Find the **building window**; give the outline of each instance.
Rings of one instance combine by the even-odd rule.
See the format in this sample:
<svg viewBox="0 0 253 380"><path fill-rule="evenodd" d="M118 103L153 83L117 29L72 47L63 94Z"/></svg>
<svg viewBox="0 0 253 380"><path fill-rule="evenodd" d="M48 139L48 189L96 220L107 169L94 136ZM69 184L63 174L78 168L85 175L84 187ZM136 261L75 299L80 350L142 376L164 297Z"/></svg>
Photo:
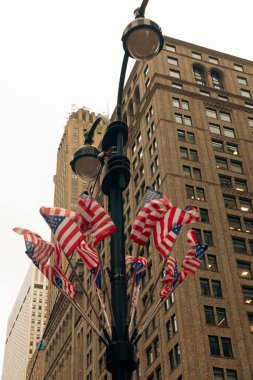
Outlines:
<svg viewBox="0 0 253 380"><path fill-rule="evenodd" d="M243 284L242 288L244 300L245 305L246 304L251 304L252 306L253 302L253 287L248 286L244 286Z"/></svg>
<svg viewBox="0 0 253 380"><path fill-rule="evenodd" d="M175 358L176 365L178 365L181 361L181 356L180 351L179 344L176 344L174 348Z"/></svg>
<svg viewBox="0 0 253 380"><path fill-rule="evenodd" d="M204 239L204 241L209 247L213 247L214 246L212 232L210 231L203 231Z"/></svg>
<svg viewBox="0 0 253 380"><path fill-rule="evenodd" d="M228 137L235 138L235 134L233 129L231 128L223 127L223 131L225 136Z"/></svg>
<svg viewBox="0 0 253 380"><path fill-rule="evenodd" d="M206 323L209 324L213 325L215 324L214 309L212 306L206 306L205 304L204 308L205 318Z"/></svg>
<svg viewBox="0 0 253 380"><path fill-rule="evenodd" d="M213 296L217 298L221 298L223 295L222 296L221 282L217 280L211 280L212 286Z"/></svg>
<svg viewBox="0 0 253 380"><path fill-rule="evenodd" d="M243 171L242 162L231 160L230 163L232 172L233 171L239 173L243 173Z"/></svg>
<svg viewBox="0 0 253 380"><path fill-rule="evenodd" d="M147 78L146 82L145 83L145 87L148 88L150 84L150 78Z"/></svg>
<svg viewBox="0 0 253 380"><path fill-rule="evenodd" d="M218 99L224 101L228 101L229 100L227 96L222 95L218 94Z"/></svg>
<svg viewBox="0 0 253 380"><path fill-rule="evenodd" d="M144 74L146 77L149 71L149 66L147 65L144 70Z"/></svg>
<svg viewBox="0 0 253 380"><path fill-rule="evenodd" d="M192 187L194 186L186 185L186 188L187 198L192 199L196 199L198 200L205 201L205 195L204 190L203 188L195 187L197 188Z"/></svg>
<svg viewBox="0 0 253 380"><path fill-rule="evenodd" d="M154 357L152 345L151 345L146 349L146 353L147 361L148 365L151 365L154 360Z"/></svg>
<svg viewBox="0 0 253 380"><path fill-rule="evenodd" d="M248 83L247 84L247 79L244 77L237 76L238 83L240 84L247 85Z"/></svg>
<svg viewBox="0 0 253 380"><path fill-rule="evenodd" d="M227 379L230 380L238 380L237 373L237 371L236 370L226 369Z"/></svg>
<svg viewBox="0 0 253 380"><path fill-rule="evenodd" d="M218 64L219 63L218 58L210 56L209 57L209 62L214 64Z"/></svg>
<svg viewBox="0 0 253 380"><path fill-rule="evenodd" d="M251 94L249 90L243 89L241 89L241 95L244 97L251 98Z"/></svg>
<svg viewBox="0 0 253 380"><path fill-rule="evenodd" d="M200 94L204 96L210 97L211 95L209 91L204 90L200 89Z"/></svg>
<svg viewBox="0 0 253 380"><path fill-rule="evenodd" d="M208 269L209 270L215 272L219 271L218 270L217 260L215 255L208 254L207 257L208 265L207 263Z"/></svg>
<svg viewBox="0 0 253 380"><path fill-rule="evenodd" d="M165 50L171 51L172 52L176 52L176 47L173 45L172 45L165 43Z"/></svg>
<svg viewBox="0 0 253 380"><path fill-rule="evenodd" d="M217 307L216 309L217 321L217 325L221 327L227 327L228 324L227 323L226 310L223 308Z"/></svg>
<svg viewBox="0 0 253 380"><path fill-rule="evenodd" d="M220 119L223 121L227 122L231 122L231 117L229 113L222 111L220 111Z"/></svg>
<svg viewBox="0 0 253 380"><path fill-rule="evenodd" d="M206 296L210 296L210 288L209 281L208 279L200 278L200 279L201 295Z"/></svg>
<svg viewBox="0 0 253 380"><path fill-rule="evenodd" d="M228 169L228 165L227 160L226 158L220 157L215 156L216 166L217 168L222 169Z"/></svg>
<svg viewBox="0 0 253 380"><path fill-rule="evenodd" d="M213 368L213 372L214 378L216 380L224 380L224 370L221 368Z"/></svg>
<svg viewBox="0 0 253 380"><path fill-rule="evenodd" d="M226 146L228 153L235 155L238 155L239 153L238 149L238 145L226 142Z"/></svg>
<svg viewBox="0 0 253 380"><path fill-rule="evenodd" d="M221 337L222 346L223 350L223 353L224 357L233 357L233 353L232 348L231 339L229 338Z"/></svg>
<svg viewBox="0 0 253 380"><path fill-rule="evenodd" d="M235 64L234 62L234 69L238 71L243 72L244 70L243 71L243 66L239 64Z"/></svg>
<svg viewBox="0 0 253 380"><path fill-rule="evenodd" d="M208 210L206 209L201 208L199 209L200 213L200 216L201 222L206 223L210 223Z"/></svg>
<svg viewBox="0 0 253 380"><path fill-rule="evenodd" d="M172 81L172 85L171 83L172 87L179 89L183 89L183 85L179 83L173 82Z"/></svg>
<svg viewBox="0 0 253 380"><path fill-rule="evenodd" d="M250 127L253 127L253 118L252 117L248 117L248 123Z"/></svg>
<svg viewBox="0 0 253 380"><path fill-rule="evenodd" d="M167 59L168 59L168 63L174 65L178 65L178 59L173 57L168 56Z"/></svg>
<svg viewBox="0 0 253 380"><path fill-rule="evenodd" d="M239 197L240 209L242 211L248 212L252 212L253 211L252 208L251 200L249 199Z"/></svg>
<svg viewBox="0 0 253 380"><path fill-rule="evenodd" d="M197 66L194 66L193 68L194 78L195 76L195 81L197 84L204 85L206 84L205 75L204 71L201 67Z"/></svg>
<svg viewBox="0 0 253 380"><path fill-rule="evenodd" d="M253 103L247 102L245 101L244 106L245 104L245 108L246 107L253 109Z"/></svg>
<svg viewBox="0 0 253 380"><path fill-rule="evenodd" d="M172 77L176 78L180 78L180 72L179 71L170 69L169 71L169 75Z"/></svg>
<svg viewBox="0 0 253 380"><path fill-rule="evenodd" d="M210 132L216 134L220 135L221 133L220 126L215 124L209 123L209 128Z"/></svg>
<svg viewBox="0 0 253 380"><path fill-rule="evenodd" d="M209 117L218 119L217 118L217 113L215 109L206 108L206 115Z"/></svg>
<svg viewBox="0 0 253 380"><path fill-rule="evenodd" d="M210 335L208 336L209 340L209 344L210 350L211 355L220 356L220 350L218 338L219 337Z"/></svg>
<svg viewBox="0 0 253 380"><path fill-rule="evenodd" d="M214 150L218 151L223 152L224 150L223 142L222 141L214 140L212 138L212 146Z"/></svg>
<svg viewBox="0 0 253 380"><path fill-rule="evenodd" d="M213 86L215 89L219 89L219 90L223 89L222 79L221 78L221 74L219 72L212 70L211 71L211 75Z"/></svg>
<svg viewBox="0 0 253 380"><path fill-rule="evenodd" d="M193 58L201 60L202 56L201 57L201 53L193 51L192 52L192 56Z"/></svg>
<svg viewBox="0 0 253 380"><path fill-rule="evenodd" d="M174 355L173 348L169 353L169 359L170 367L170 371L174 370L175 366Z"/></svg>
<svg viewBox="0 0 253 380"><path fill-rule="evenodd" d="M242 229L241 224L240 217L233 215L227 215L228 222L229 226L229 229L234 230L241 231Z"/></svg>
<svg viewBox="0 0 253 380"><path fill-rule="evenodd" d="M237 260L237 265L238 273L240 277L245 278L252 279L252 275L251 266L249 262L241 261Z"/></svg>
<svg viewBox="0 0 253 380"><path fill-rule="evenodd" d="M231 177L223 176L221 175L219 176L220 180L220 185L225 188L230 190L231 188L232 190L232 182Z"/></svg>
<svg viewBox="0 0 253 380"><path fill-rule="evenodd" d="M236 190L241 191L248 191L247 184L246 180L239 179L235 178L234 180L235 182L235 186Z"/></svg>
<svg viewBox="0 0 253 380"><path fill-rule="evenodd" d="M245 239L237 237L232 237L232 241L234 253L246 254L247 253Z"/></svg>
<svg viewBox="0 0 253 380"><path fill-rule="evenodd" d="M253 220L248 218L244 218L245 230L245 231L249 233L253 233Z"/></svg>
<svg viewBox="0 0 253 380"><path fill-rule="evenodd" d="M252 334L253 332L253 312L249 312L247 313L249 325L250 331Z"/></svg>
<svg viewBox="0 0 253 380"><path fill-rule="evenodd" d="M237 209L236 202L236 200L235 196L223 194L224 203L226 208L235 209Z"/></svg>

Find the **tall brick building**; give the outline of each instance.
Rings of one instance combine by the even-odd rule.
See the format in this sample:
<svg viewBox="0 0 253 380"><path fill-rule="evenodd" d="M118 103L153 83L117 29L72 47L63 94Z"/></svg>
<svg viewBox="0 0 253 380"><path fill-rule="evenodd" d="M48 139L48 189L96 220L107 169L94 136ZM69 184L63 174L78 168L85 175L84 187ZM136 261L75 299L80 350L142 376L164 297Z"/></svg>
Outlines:
<svg viewBox="0 0 253 380"><path fill-rule="evenodd" d="M148 326L138 344L137 354L140 364L133 378L144 380L191 380L228 379L249 380L253 378L253 219L252 208L253 186L253 98L253 62L178 40L166 38L164 48L158 57L149 62L135 64L125 87L123 113L129 127L127 153L131 163L131 182L124 194L125 234L128 253L135 249L128 238L136 213L140 207L146 185L160 190L172 200L173 204L182 208L191 203L200 209L201 221L193 226L200 239L210 245L201 268L195 277L187 278L175 291L156 317ZM48 325L45 341L44 379L105 380L110 378L104 367L104 348L93 333L73 310L60 297ZM75 200L83 187L71 172L69 166L70 157L77 146L73 125L78 131L78 145L82 143L82 133L91 121L88 111L77 112L87 115L74 123L72 119L78 120L78 113L73 116L66 128L58 153L55 194L55 205L74 209ZM162 265L159 256L151 240L142 253L149 259L148 270L142 280L138 314L140 315L147 295ZM174 251L180 265L188 248L184 229ZM95 292L90 287L91 279L84 268L84 283L95 300ZM109 247L107 242L100 250L106 266L109 259ZM88 315L93 316L81 292L77 294ZM102 131L98 130L99 138Z"/></svg>

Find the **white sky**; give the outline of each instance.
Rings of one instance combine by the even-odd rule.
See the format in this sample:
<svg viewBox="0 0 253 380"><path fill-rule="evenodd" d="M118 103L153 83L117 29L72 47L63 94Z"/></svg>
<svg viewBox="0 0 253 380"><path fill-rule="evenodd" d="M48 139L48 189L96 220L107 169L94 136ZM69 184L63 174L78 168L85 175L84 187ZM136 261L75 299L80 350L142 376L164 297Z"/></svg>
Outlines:
<svg viewBox="0 0 253 380"><path fill-rule="evenodd" d="M57 150L72 103L79 107L86 106L96 112L112 112L115 105L119 74L123 53L121 42L121 36L126 25L133 20L133 10L141 4L141 0L99 0L95 1L65 0L9 0L0 2L0 132L0 164L1 170L0 207L1 212L0 227L0 287L1 301L0 324L0 374L3 358L7 320L29 265L29 261L25 255L23 239L11 231L14 226L28 228L41 234L45 239L49 239L49 229L38 212L40 205L51 206L53 202L53 176L55 172ZM146 12L146 17L154 20L161 26L164 34L241 57L253 60L252 27L252 19L253 5L252 0L214 0L210 1L196 0L171 1L167 0L150 0Z"/></svg>

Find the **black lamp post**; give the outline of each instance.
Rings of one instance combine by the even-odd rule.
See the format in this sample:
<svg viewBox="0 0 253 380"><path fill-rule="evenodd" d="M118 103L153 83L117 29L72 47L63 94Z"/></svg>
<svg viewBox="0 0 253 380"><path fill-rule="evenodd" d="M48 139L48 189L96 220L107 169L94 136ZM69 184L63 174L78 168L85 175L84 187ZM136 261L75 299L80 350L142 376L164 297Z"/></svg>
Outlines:
<svg viewBox="0 0 253 380"><path fill-rule="evenodd" d="M116 120L108 125L102 141L102 150L107 153L105 172L102 182L102 192L109 197L109 207L111 216L117 228L116 232L111 236L111 301L115 324L112 328L112 343L106 347L106 368L112 375L112 380L127 380L131 378L131 374L137 367L134 345L129 340L127 313L128 306L127 295L127 281L125 263L125 252L123 206L122 192L127 188L130 180L130 165L129 160L124 154L123 149L127 142L128 136L128 127L122 120L122 102L124 83L128 59L130 57L139 60L150 60L161 51L164 41L161 30L157 24L143 17L148 0L143 0L142 4L135 12L136 19L128 25L123 34L122 40L125 52L122 65L118 91L116 114ZM101 166L98 149L92 145L95 129L103 117L99 115L90 130L85 136L85 145L77 150L71 163L72 170L85 181L87 177L94 178L99 174Z"/></svg>

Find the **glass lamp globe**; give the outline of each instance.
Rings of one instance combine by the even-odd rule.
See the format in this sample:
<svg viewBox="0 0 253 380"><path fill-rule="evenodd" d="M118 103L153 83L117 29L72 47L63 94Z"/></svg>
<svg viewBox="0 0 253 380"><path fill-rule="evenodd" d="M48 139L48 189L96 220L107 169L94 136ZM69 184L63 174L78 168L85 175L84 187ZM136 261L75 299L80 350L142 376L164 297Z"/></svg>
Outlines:
<svg viewBox="0 0 253 380"><path fill-rule="evenodd" d="M74 154L72 161L70 163L71 167L75 174L79 176L86 183L94 180L97 176L100 170L101 166L101 162L98 156L100 152L95 146L87 144L78 149Z"/></svg>
<svg viewBox="0 0 253 380"><path fill-rule="evenodd" d="M148 19L144 18L137 18L127 26L123 34L122 39L124 48L132 58L142 61L143 60L149 60L158 55L162 48L163 48L164 40L160 27L154 22Z"/></svg>

